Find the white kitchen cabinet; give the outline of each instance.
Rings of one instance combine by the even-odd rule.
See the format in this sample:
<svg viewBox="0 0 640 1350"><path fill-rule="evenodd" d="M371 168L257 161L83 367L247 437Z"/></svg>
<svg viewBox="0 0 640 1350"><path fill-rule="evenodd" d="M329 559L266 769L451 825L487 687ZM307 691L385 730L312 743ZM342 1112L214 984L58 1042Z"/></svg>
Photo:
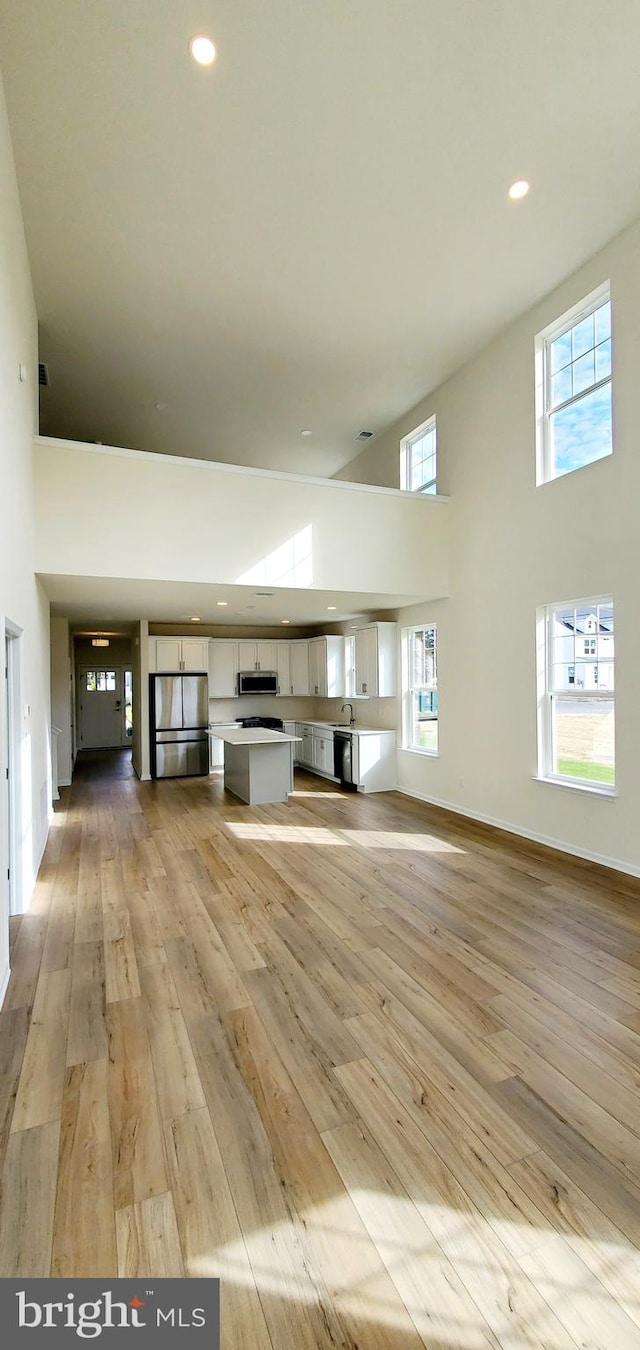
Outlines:
<svg viewBox="0 0 640 1350"><path fill-rule="evenodd" d="M254 642L242 640L238 642L238 670L243 671L251 670L272 671L277 670L277 644L273 642Z"/></svg>
<svg viewBox="0 0 640 1350"><path fill-rule="evenodd" d="M302 763L303 746L301 739L298 739L296 743L294 743L294 763L298 764ZM303 730L303 723L295 723L295 734L297 738L302 738Z"/></svg>
<svg viewBox="0 0 640 1350"><path fill-rule="evenodd" d="M355 631L355 694L361 696L380 697L393 696L396 692L396 659L397 627L395 623L382 622L366 626Z"/></svg>
<svg viewBox="0 0 640 1350"><path fill-rule="evenodd" d="M309 695L310 691L309 682L309 642L305 640L295 640L290 643L290 692L294 695Z"/></svg>
<svg viewBox="0 0 640 1350"><path fill-rule="evenodd" d="M210 772L224 767L224 742L220 737L210 736L209 745L210 743Z"/></svg>
<svg viewBox="0 0 640 1350"><path fill-rule="evenodd" d="M188 637L181 638L167 637L158 637L151 640L155 645L155 660L154 667L156 672L204 672L208 670L208 640ZM154 656L152 644L151 658Z"/></svg>
<svg viewBox="0 0 640 1350"><path fill-rule="evenodd" d="M333 731L327 730L314 729L313 738L313 767L323 774L334 776L334 744Z"/></svg>
<svg viewBox="0 0 640 1350"><path fill-rule="evenodd" d="M313 767L314 761L314 742L313 729L306 724L302 724L301 728L302 744L300 748L300 763L306 766Z"/></svg>
<svg viewBox="0 0 640 1350"><path fill-rule="evenodd" d="M237 694L238 648L237 642L223 639L212 639L209 643L209 698L235 698Z"/></svg>
<svg viewBox="0 0 640 1350"><path fill-rule="evenodd" d="M396 786L396 734L393 730L376 732L354 733L352 737L352 769L353 781L359 792L385 791L394 790Z"/></svg>
<svg viewBox="0 0 640 1350"><path fill-rule="evenodd" d="M309 694L327 698L343 697L345 693L345 683L344 637L339 636L320 636L309 641Z"/></svg>
<svg viewBox="0 0 640 1350"><path fill-rule="evenodd" d="M293 770L298 760L298 744L293 740L290 744L291 752L292 781L293 783ZM298 735L295 722L285 721L283 724L283 730L285 734L294 737Z"/></svg>
<svg viewBox="0 0 640 1350"><path fill-rule="evenodd" d="M278 679L278 694L284 696L290 695L292 691L290 685L291 681L290 670L290 643L286 642L280 642L276 644L276 668Z"/></svg>

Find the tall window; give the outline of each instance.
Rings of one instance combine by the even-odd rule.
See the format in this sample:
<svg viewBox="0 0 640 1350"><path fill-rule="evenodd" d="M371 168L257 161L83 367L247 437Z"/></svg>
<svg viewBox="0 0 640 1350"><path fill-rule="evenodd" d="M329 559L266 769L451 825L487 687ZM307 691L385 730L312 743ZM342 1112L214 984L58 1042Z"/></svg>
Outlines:
<svg viewBox="0 0 640 1350"><path fill-rule="evenodd" d="M536 338L536 402L538 447L537 480L539 484L564 475L612 453L612 371L611 306L608 285L594 292Z"/></svg>
<svg viewBox="0 0 640 1350"><path fill-rule="evenodd" d="M403 744L404 748L435 754L438 750L437 626L429 625L403 630Z"/></svg>
<svg viewBox="0 0 640 1350"><path fill-rule="evenodd" d="M614 710L615 671L614 601L601 599L551 606L541 612L540 707L540 769L542 776L562 781L613 788L615 781Z"/></svg>
<svg viewBox="0 0 640 1350"><path fill-rule="evenodd" d="M436 420L434 415L401 441L400 464L400 489L427 494L437 494Z"/></svg>

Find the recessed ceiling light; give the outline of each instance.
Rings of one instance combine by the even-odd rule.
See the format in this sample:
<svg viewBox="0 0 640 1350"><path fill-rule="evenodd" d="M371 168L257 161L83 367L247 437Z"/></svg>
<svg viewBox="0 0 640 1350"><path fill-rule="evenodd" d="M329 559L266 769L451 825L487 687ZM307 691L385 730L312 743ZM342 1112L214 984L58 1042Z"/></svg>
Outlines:
<svg viewBox="0 0 640 1350"><path fill-rule="evenodd" d="M196 63L202 66L210 66L215 59L216 51L215 46L211 39L205 35L196 35L190 40L189 49L192 57Z"/></svg>
<svg viewBox="0 0 640 1350"><path fill-rule="evenodd" d="M518 200L526 196L530 189L530 185L528 181L524 180L517 180L509 186L508 195L511 200Z"/></svg>
<svg viewBox="0 0 640 1350"><path fill-rule="evenodd" d="M290 624L290 620L288 619L282 619L281 622L281 624L286 625Z"/></svg>
<svg viewBox="0 0 640 1350"><path fill-rule="evenodd" d="M309 429L302 429L300 433L302 437L303 436L308 437L312 435L312 431Z"/></svg>
<svg viewBox="0 0 640 1350"><path fill-rule="evenodd" d="M220 600L216 602L216 603L218 607L226 607L228 606L228 602L223 600Z"/></svg>
<svg viewBox="0 0 640 1350"><path fill-rule="evenodd" d="M199 616L190 616L190 621L193 622L201 622L201 617Z"/></svg>
<svg viewBox="0 0 640 1350"><path fill-rule="evenodd" d="M326 607L328 611L333 611L337 610L337 606L333 605L331 605Z"/></svg>

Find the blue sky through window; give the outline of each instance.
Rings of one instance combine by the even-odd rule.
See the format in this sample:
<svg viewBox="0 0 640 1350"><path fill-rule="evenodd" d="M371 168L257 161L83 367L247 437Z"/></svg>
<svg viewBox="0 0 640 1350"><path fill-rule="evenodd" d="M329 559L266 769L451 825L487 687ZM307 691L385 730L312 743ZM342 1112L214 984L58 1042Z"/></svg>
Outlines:
<svg viewBox="0 0 640 1350"><path fill-rule="evenodd" d="M611 305L608 299L547 342L547 405L551 477L557 477L589 464L612 453L611 372Z"/></svg>
<svg viewBox="0 0 640 1350"><path fill-rule="evenodd" d="M612 453L611 383L586 394L577 401L551 415L552 461L554 476L560 476L595 461Z"/></svg>

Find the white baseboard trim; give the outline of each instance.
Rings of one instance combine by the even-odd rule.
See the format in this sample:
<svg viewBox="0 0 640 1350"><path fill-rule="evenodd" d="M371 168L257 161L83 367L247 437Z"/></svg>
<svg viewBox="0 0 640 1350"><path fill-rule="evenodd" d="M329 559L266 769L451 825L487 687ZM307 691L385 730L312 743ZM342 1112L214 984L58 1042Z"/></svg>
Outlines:
<svg viewBox="0 0 640 1350"><path fill-rule="evenodd" d="M489 825L513 835L525 838L570 856L578 857L619 872L636 877L640 877L640 867L592 851L569 845L564 841L526 829L482 813L462 808L458 805L405 787L397 787L398 793L414 798L472 820Z"/></svg>
<svg viewBox="0 0 640 1350"><path fill-rule="evenodd" d="M2 975L0 982L0 1009L1 1009L7 990L10 977L10 967L7 965Z"/></svg>
<svg viewBox="0 0 640 1350"><path fill-rule="evenodd" d="M71 778L60 778L58 781L58 787L70 787L72 782Z"/></svg>

